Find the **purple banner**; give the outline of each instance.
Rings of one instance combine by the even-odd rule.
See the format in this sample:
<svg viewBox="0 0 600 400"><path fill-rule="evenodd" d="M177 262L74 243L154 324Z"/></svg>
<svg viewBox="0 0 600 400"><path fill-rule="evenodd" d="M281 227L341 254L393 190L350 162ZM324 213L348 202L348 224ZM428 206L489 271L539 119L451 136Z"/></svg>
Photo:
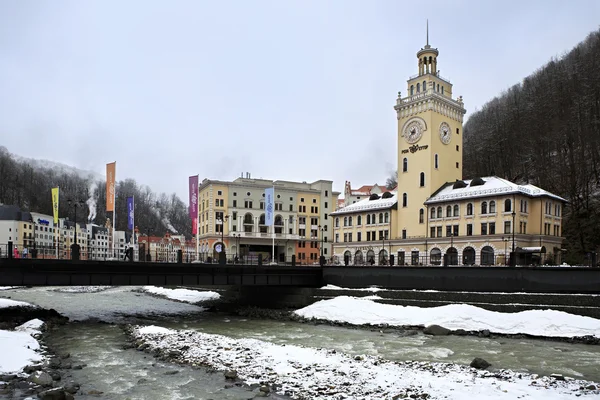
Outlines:
<svg viewBox="0 0 600 400"><path fill-rule="evenodd" d="M127 211L128 229L133 231L134 227L134 197L127 197Z"/></svg>
<svg viewBox="0 0 600 400"><path fill-rule="evenodd" d="M196 219L198 215L198 208L197 204L198 198L198 175L194 176L189 176L189 215L192 220Z"/></svg>

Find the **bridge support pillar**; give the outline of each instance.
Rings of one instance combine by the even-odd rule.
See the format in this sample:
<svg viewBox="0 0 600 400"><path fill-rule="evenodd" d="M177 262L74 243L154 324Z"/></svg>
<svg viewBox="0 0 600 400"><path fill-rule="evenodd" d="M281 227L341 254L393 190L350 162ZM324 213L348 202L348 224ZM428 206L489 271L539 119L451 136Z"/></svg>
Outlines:
<svg viewBox="0 0 600 400"><path fill-rule="evenodd" d="M7 247L8 254L8 258L13 258L13 242L11 241L9 241Z"/></svg>
<svg viewBox="0 0 600 400"><path fill-rule="evenodd" d="M389 265L392 266L394 265L395 258L394 255L390 255L389 259L390 261Z"/></svg>
<svg viewBox="0 0 600 400"><path fill-rule="evenodd" d="M225 251L221 251L221 252L217 254L219 254L219 265L226 265L226 255Z"/></svg>
<svg viewBox="0 0 600 400"><path fill-rule="evenodd" d="M295 267L296 265L296 255L294 255L296 254L292 255L291 262L292 267Z"/></svg>

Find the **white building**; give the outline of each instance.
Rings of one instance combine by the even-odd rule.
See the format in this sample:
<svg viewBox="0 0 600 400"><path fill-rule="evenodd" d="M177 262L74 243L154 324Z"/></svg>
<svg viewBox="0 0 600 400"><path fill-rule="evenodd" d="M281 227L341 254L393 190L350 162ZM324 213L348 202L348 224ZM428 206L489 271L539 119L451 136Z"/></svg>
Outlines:
<svg viewBox="0 0 600 400"><path fill-rule="evenodd" d="M88 258L94 260L103 260L109 257L109 232L108 228L91 223L86 226L87 230L88 250Z"/></svg>

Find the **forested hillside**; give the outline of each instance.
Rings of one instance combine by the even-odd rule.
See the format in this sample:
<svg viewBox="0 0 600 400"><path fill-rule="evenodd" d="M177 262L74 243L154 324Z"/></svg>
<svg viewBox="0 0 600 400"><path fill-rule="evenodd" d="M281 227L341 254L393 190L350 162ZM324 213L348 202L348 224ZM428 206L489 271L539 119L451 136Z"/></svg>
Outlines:
<svg viewBox="0 0 600 400"><path fill-rule="evenodd" d="M479 111L471 115L464 127L464 177L496 175L521 183L528 182L560 195L568 200L563 227L563 236L567 237L567 262L581 262L588 251L599 251L600 244L600 31L595 31L566 55L553 60L530 76L489 102Z"/></svg>
<svg viewBox="0 0 600 400"><path fill-rule="evenodd" d="M106 204L105 180L86 174L81 171L55 168L34 166L26 161L17 161L5 148L0 146L0 203L19 206L23 210L41 212L52 216L51 187L60 186L59 216L74 219L74 207L69 205L68 200L81 201L82 205L77 207L77 222L83 222L92 219L97 225L104 225L107 218L112 218L110 214L105 212ZM135 223L143 234L149 230L155 235L163 235L167 230L191 237L191 225L187 206L176 195L156 194L148 187L139 185L131 178L116 183L116 224L118 230L127 230L126 209L126 197L135 196Z"/></svg>

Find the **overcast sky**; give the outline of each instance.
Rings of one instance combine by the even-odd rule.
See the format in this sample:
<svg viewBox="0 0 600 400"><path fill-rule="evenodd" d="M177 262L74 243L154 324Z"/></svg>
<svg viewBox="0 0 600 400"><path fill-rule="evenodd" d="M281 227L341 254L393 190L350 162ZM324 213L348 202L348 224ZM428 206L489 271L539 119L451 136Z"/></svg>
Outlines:
<svg viewBox="0 0 600 400"><path fill-rule="evenodd" d="M134 178L138 183L150 185L155 191L175 192L187 202L187 176L199 174L201 178L233 180L246 170L256 178L309 181L323 179L334 180L334 189L342 191L345 179L355 187L384 182L397 163L397 120L393 108L398 90L406 94L406 79L417 72L416 52L425 44L425 25L428 17L430 45L439 49L438 70L454 84L454 96L463 95L468 115L554 57L564 54L600 25L600 0L482 1L318 0L160 1L7 1L0 1L0 143L19 156L53 160L104 174L106 162L117 161L117 179Z"/></svg>

